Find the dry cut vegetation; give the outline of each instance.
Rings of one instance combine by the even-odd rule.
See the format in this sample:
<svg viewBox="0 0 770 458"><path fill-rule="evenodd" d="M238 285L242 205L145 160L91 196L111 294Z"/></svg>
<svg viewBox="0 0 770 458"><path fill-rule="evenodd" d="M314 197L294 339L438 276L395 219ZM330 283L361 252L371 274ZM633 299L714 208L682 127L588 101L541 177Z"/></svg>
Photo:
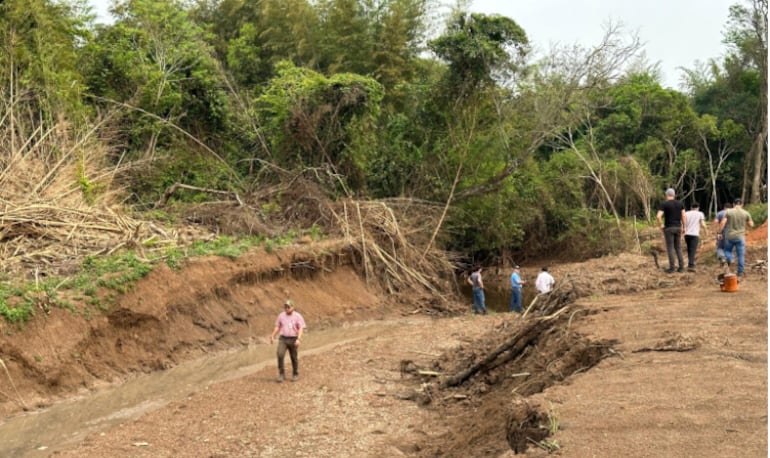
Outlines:
<svg viewBox="0 0 770 458"><path fill-rule="evenodd" d="M131 168L141 164L108 160L110 153L96 132L106 132L101 123L86 132L64 121L49 124L22 115L16 103L6 103L2 108L4 115L0 145L3 151L0 174L0 271L10 280L39 283L44 280L75 275L82 269L84 260L131 253L136 262L152 265L172 251L189 247L197 242L214 240L219 236L258 236L269 245L272 238L303 240L303 236L341 238L349 245L365 278L395 295L405 291L422 291L428 308L442 309L453 288L442 279L452 278L452 266L444 254L434 249L430 234L435 232L439 223L439 208L428 203L409 200L365 201L330 196L327 190L335 188L327 176L311 169L293 173L268 165L258 179L258 183L238 193L206 190L214 200L202 204L174 205L167 200L179 187L179 182L159 200L154 211L142 214L134 212L125 203L128 196L122 181ZM50 296L63 282L46 287ZM13 300L3 306L14 308Z"/></svg>

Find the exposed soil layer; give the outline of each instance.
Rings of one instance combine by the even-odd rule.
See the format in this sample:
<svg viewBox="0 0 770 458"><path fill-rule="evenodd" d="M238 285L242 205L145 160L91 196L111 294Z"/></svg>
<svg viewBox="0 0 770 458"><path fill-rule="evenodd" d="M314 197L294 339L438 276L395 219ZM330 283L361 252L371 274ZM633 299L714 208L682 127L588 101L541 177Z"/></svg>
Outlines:
<svg viewBox="0 0 770 458"><path fill-rule="evenodd" d="M282 301L291 296L310 326L300 354L303 370L298 383L275 384L275 366L245 377L217 383L108 430L89 435L84 441L71 444L46 444L45 450L30 450L29 456L126 457L269 456L544 456L550 452L572 457L605 456L680 456L683 449L687 456L767 456L767 247L764 241L751 244L746 258L751 268L735 293L720 293L716 279L720 267L705 257L697 273L667 275L656 268L650 256L624 255L550 267L559 284L553 308L539 314L535 306L526 317L504 313L473 317L468 304L445 304L419 298L407 301L386 297L357 273L356 262L342 244L294 247L277 253L254 253L234 261L213 257L192 262L180 271L160 268L138 284L110 313L87 320L59 308L40 313L20 331L3 323L0 354L8 370L1 383L3 415L21 415L21 408L39 409L59 400L221 350L265 344ZM384 330L321 352L312 352L314 329L345 326L372 319L393 325ZM485 277L486 283L505 288L507 275ZM540 267L524 266L524 276L533 279Z"/></svg>
<svg viewBox="0 0 770 458"><path fill-rule="evenodd" d="M4 416L18 410L43 407L56 400L143 373L165 369L183 360L194 358L214 351L247 345L256 338L268 334L272 328L275 310L289 297L301 304L303 312L316 329L366 317L382 316L392 311L389 305L381 300L374 289L366 287L358 278L351 263L355 261L343 243L328 243L312 247L299 246L271 254L257 252L234 260L216 257L199 259L189 262L179 272L161 265L126 294L106 314L88 317L86 311L72 311L58 308L42 309L22 329L4 322L0 323L0 356L7 368L7 376L0 386L3 394L0 411ZM3 385L13 379L15 387Z"/></svg>

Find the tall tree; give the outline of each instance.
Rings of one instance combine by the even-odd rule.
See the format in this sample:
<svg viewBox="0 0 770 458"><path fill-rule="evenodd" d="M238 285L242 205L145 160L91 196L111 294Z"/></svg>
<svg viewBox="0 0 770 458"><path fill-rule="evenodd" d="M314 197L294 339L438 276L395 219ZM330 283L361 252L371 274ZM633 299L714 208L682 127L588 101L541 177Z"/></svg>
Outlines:
<svg viewBox="0 0 770 458"><path fill-rule="evenodd" d="M529 49L526 33L514 20L500 15L486 15L459 11L454 14L448 25L446 32L429 43L430 49L438 56L449 64L450 87L454 96L465 96L473 92L480 86L493 83L497 78L518 70Z"/></svg>
<svg viewBox="0 0 770 458"><path fill-rule="evenodd" d="M354 192L364 188L364 178L375 142L372 136L374 124L379 113L383 94L382 86L371 78L353 74L337 74L328 78L309 69L297 67L289 62L278 63L277 74L257 101L258 115L270 142L275 158L283 165L293 167L323 168L330 170L348 184Z"/></svg>
<svg viewBox="0 0 770 458"><path fill-rule="evenodd" d="M21 90L28 90L27 95L35 98L36 108L43 108L42 113L50 118L65 112L70 114L81 105L80 98L83 88L83 77L77 66L78 47L90 37L88 26L92 17L88 15L84 0L55 2L50 0L7 0L0 3L0 80L5 93L17 100Z"/></svg>
<svg viewBox="0 0 770 458"><path fill-rule="evenodd" d="M755 118L751 125L747 126L754 139L750 149L744 175L744 180L742 196L749 202L761 202L761 189L766 183L766 175L762 174L766 166L768 122L767 111L768 106L767 102L768 98L767 88L768 84L767 66L768 0L747 0L748 6L740 4L731 5L727 30L725 34L725 43L730 46L730 54L727 59L735 59L759 74L759 96L754 105ZM765 182L761 179L765 176Z"/></svg>
<svg viewBox="0 0 770 458"><path fill-rule="evenodd" d="M227 103L218 63L211 47L207 44L205 31L192 21L180 0L127 0L118 3L114 11L117 19L115 23L102 29L97 38L86 50L90 78L89 85L94 93L135 108L135 112L127 115L132 121L131 141L134 148L143 148L151 158L159 142L169 142L182 130L201 139L211 138L225 130L228 116Z"/></svg>

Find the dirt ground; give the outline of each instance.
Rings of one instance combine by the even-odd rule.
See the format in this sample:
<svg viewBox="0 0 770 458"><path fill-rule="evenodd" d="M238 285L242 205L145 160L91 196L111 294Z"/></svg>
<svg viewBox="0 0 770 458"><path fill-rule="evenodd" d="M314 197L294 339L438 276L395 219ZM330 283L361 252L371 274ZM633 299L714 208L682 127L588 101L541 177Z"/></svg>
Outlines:
<svg viewBox="0 0 770 458"><path fill-rule="evenodd" d="M473 316L468 301L439 306L426 298L386 297L355 273L355 264L343 244L331 242L323 246L298 246L272 254L256 253L234 261L212 257L193 262L180 271L159 268L144 280L106 316L86 320L65 310L42 311L22 330L1 324L0 354L7 371L0 380L3 422L42 411L75 396L89 396L111 386L190 360L240 348L269 347L267 339L283 299L292 298L309 325L300 353L301 379L277 384L274 362L242 377L210 384L118 424L59 444L30 443L13 456L100 457L330 457L353 456L392 457L545 456L549 454L568 457L767 456L767 233L753 238L747 254L747 272L737 292L721 293L716 277L721 272L705 246L698 272L668 275L655 268L652 257L630 254L550 266L562 296L550 311L522 316L505 313ZM343 337L333 346L320 342L317 330L338 329ZM484 278L488 288L506 288L505 274ZM525 277L535 278L539 267L523 266Z"/></svg>

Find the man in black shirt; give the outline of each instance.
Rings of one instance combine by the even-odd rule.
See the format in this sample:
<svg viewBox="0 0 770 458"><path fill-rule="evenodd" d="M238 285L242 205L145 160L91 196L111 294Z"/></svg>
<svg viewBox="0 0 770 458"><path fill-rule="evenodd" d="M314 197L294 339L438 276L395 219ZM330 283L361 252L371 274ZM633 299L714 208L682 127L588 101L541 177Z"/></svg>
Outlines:
<svg viewBox="0 0 770 458"><path fill-rule="evenodd" d="M669 267L665 272L673 274L675 262L674 255L675 253L678 261L678 272L683 272L683 256L681 242L684 235L686 223L685 208L682 202L675 199L675 193L674 189L670 188L665 191L666 199L660 206L657 215L657 221L664 235L669 262Z"/></svg>

